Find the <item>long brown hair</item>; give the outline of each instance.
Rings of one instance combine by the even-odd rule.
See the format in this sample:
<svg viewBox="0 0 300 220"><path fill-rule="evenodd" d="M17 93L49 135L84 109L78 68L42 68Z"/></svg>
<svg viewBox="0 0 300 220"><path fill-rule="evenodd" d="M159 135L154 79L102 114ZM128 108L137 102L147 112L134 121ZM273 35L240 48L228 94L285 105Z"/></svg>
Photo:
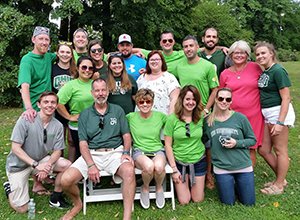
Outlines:
<svg viewBox="0 0 300 220"><path fill-rule="evenodd" d="M217 105L216 107L216 103L215 101L213 109L211 113L207 118L207 122L208 126L213 126L214 124L215 117L216 111ZM226 91L231 93L232 96L232 91L231 89L227 87L222 87L224 88L220 88L217 90L216 97L214 98L218 98L219 97L219 93L222 91Z"/></svg>
<svg viewBox="0 0 300 220"><path fill-rule="evenodd" d="M114 75L113 77L113 72L110 67L110 63L111 64L113 58L119 58L123 64L123 70L120 77L121 77L121 88L126 90L127 91L131 89L132 87L132 85L126 70L126 67L124 61L122 57L118 55L111 55L108 59L108 74L107 83L109 90L109 92L113 92L116 91L116 81Z"/></svg>
<svg viewBox="0 0 300 220"><path fill-rule="evenodd" d="M77 71L76 67L75 60L73 53L72 43L70 42L59 42L58 46L57 47L57 54L61 46L65 46L69 48L70 48L71 52L71 56L72 56L69 62L70 62L69 72L71 77L74 78L76 78ZM59 58L57 55L56 62L57 63L59 62Z"/></svg>
<svg viewBox="0 0 300 220"><path fill-rule="evenodd" d="M192 115L192 120L194 123L198 123L198 122L201 118L201 112L203 111L203 107L201 103L201 98L200 94L198 90L195 86L191 85L185 85L181 90L176 103L175 105L175 109L174 111L179 120L183 121L182 117L183 115L184 110L183 103L184 98L189 91L193 93L194 98L196 102L196 106L193 110Z"/></svg>

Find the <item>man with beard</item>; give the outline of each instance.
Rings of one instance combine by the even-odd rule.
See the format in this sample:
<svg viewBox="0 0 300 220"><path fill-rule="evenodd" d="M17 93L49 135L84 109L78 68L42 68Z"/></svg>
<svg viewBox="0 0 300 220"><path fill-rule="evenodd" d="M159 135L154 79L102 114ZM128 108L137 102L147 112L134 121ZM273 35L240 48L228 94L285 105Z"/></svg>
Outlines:
<svg viewBox="0 0 300 220"><path fill-rule="evenodd" d="M219 78L222 71L226 68L225 66L225 62L226 56L223 51L216 48L219 39L218 37L218 33L216 29L212 27L206 29L205 30L202 37L202 41L204 45L204 50L198 53L199 56L207 60L216 65L218 78Z"/></svg>
<svg viewBox="0 0 300 220"><path fill-rule="evenodd" d="M28 180L30 175L34 174L40 182L44 180L52 173L57 173L55 181L55 187L50 199L49 203L51 207L60 208L67 208L68 205L62 196L61 178L62 174L71 164L71 162L61 157L61 152L64 148L64 134L62 124L56 119L53 116L58 103L58 96L53 92L43 92L37 102L37 104L40 109L33 123L28 121L23 117L19 118L13 130L11 138L12 144L12 148L7 158L6 165L6 170L9 181L3 184L7 196L11 206L14 210L20 213L24 213L28 211L29 193L29 185Z"/></svg>
<svg viewBox="0 0 300 220"><path fill-rule="evenodd" d="M112 174L114 180L117 184L123 182L122 192L123 196L123 204L124 210L123 215L123 219L131 219L131 215L135 192L135 177L133 161L129 154L131 146L131 137L128 124L123 109L119 106L107 102L109 91L105 80L100 78L93 81L91 92L94 98L94 105L81 112L78 122L78 131L80 143L81 157L78 158L64 174L62 178L62 185L65 192L71 197L74 207L63 216L62 220L73 219L79 213L82 208L82 202L80 196L80 191L77 184L82 178L88 179L94 183L100 183L100 171L102 170Z"/></svg>
<svg viewBox="0 0 300 220"><path fill-rule="evenodd" d="M75 61L75 62L83 55L87 55L88 36L88 33L82 28L78 28L78 29L74 31L73 36L73 40L74 48L73 53Z"/></svg>
<svg viewBox="0 0 300 220"><path fill-rule="evenodd" d="M134 54L132 54L133 45L132 42L130 35L126 34L123 34L119 36L118 47L119 52L121 52L124 59L125 64L127 73L132 76L136 81L140 75L141 74L145 71L146 63L146 61L142 58Z"/></svg>
<svg viewBox="0 0 300 220"><path fill-rule="evenodd" d="M219 87L218 79L215 68L215 65L204 59L199 57L197 54L199 47L197 39L193 36L189 35L183 39L182 47L183 45L183 50L187 59L181 61L176 67L174 74L179 80L181 87L188 85L194 85L199 91L201 95L201 100L204 107L204 111L207 115L209 113L209 109L213 106L218 85Z"/></svg>

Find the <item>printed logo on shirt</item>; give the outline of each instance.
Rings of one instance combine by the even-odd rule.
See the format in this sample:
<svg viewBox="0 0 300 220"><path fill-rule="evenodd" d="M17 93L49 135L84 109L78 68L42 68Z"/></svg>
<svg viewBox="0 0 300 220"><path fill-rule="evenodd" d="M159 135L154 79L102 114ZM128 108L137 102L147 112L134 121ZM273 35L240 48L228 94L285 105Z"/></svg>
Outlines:
<svg viewBox="0 0 300 220"><path fill-rule="evenodd" d="M134 64L130 64L130 67L126 69L130 71L130 73L132 73L136 72L135 67L135 65Z"/></svg>
<svg viewBox="0 0 300 220"><path fill-rule="evenodd" d="M65 84L72 79L71 78L69 75L58 75L60 76L55 76L53 79L53 87L58 90Z"/></svg>
<svg viewBox="0 0 300 220"><path fill-rule="evenodd" d="M259 79L258 82L258 86L259 88L263 88L268 86L269 79L269 75L265 74L262 74Z"/></svg>
<svg viewBox="0 0 300 220"><path fill-rule="evenodd" d="M122 88L121 87L121 81L116 81L116 90L112 92L112 95L118 95L122 94L123 96L126 92L126 90Z"/></svg>
<svg viewBox="0 0 300 220"><path fill-rule="evenodd" d="M112 126L117 124L117 118L110 118L110 125L112 125Z"/></svg>

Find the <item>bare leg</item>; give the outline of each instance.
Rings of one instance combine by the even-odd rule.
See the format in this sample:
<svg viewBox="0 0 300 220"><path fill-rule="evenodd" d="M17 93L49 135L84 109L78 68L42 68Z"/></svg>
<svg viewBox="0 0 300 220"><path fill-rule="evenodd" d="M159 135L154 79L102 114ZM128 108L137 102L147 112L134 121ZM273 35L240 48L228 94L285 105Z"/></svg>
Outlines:
<svg viewBox="0 0 300 220"><path fill-rule="evenodd" d="M134 168L133 164L129 162L124 162L126 163L122 163L118 170L116 174L122 178L123 180L122 194L123 196L123 205L124 209L123 216L123 220L130 220L131 218L132 206L134 201L135 189L136 185Z"/></svg>
<svg viewBox="0 0 300 220"><path fill-rule="evenodd" d="M272 142L270 134L271 125L265 124L264 129L264 135L262 145L258 150L258 152L264 159L272 169L276 175L277 169L277 159L275 155L272 151Z"/></svg>
<svg viewBox="0 0 300 220"><path fill-rule="evenodd" d="M73 141L72 137L70 133L70 129L68 127L67 130L67 134L68 150L68 159L72 162L74 162L76 159L76 151Z"/></svg>
<svg viewBox="0 0 300 220"><path fill-rule="evenodd" d="M61 178L61 184L64 191L65 192L69 195L73 203L73 208L66 213L62 218L62 220L70 220L72 219L81 211L82 207L82 202L80 196L80 191L77 185L77 184L82 178L82 176L78 169L71 167L66 170L63 174Z"/></svg>
<svg viewBox="0 0 300 220"><path fill-rule="evenodd" d="M65 159L61 157L56 163L53 169L54 172L58 174L57 175L55 179L55 184L54 191L57 192L62 192L61 179L63 172L67 170L71 164L71 162L70 161Z"/></svg>
<svg viewBox="0 0 300 220"><path fill-rule="evenodd" d="M256 149L250 149L250 156L252 163L253 169L255 167L256 163Z"/></svg>
<svg viewBox="0 0 300 220"><path fill-rule="evenodd" d="M153 158L154 166L154 176L156 184L156 192L162 192L163 190L163 189L162 185L166 174L165 171L166 159L165 157L161 155L158 155Z"/></svg>
<svg viewBox="0 0 300 220"><path fill-rule="evenodd" d="M210 149L206 149L206 156L207 166L206 183L206 187L209 189L213 189L215 188L214 179L212 172L212 171L211 154Z"/></svg>
<svg viewBox="0 0 300 220"><path fill-rule="evenodd" d="M192 186L191 191L191 195L193 203L194 202L200 202L204 200L204 191L205 179L205 175L201 176L195 176L195 179L196 183Z"/></svg>
<svg viewBox="0 0 300 220"><path fill-rule="evenodd" d="M141 169L142 171L143 186L142 189L143 192L149 192L149 185L151 181L153 178L154 168L154 164L152 160L146 156L144 155L139 155L135 162L137 168Z"/></svg>
<svg viewBox="0 0 300 220"><path fill-rule="evenodd" d="M189 179L187 173L186 175L186 180L185 182L175 183L175 187L178 200L181 205L185 205L189 203L191 199L191 193L189 187Z"/></svg>

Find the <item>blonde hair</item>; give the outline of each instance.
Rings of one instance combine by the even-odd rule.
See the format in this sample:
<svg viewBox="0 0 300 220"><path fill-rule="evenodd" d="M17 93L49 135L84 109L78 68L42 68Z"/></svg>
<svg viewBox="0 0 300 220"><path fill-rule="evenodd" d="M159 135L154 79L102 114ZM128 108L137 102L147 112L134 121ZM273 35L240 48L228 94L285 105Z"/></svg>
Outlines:
<svg viewBox="0 0 300 220"><path fill-rule="evenodd" d="M207 118L207 123L209 127L213 126L214 124L216 111L217 105L216 107L216 103L215 101L212 112L211 113ZM230 88L224 87L219 89L218 89L216 94L216 98L218 98L219 93L222 91L227 91L231 93L232 95L232 90Z"/></svg>
<svg viewBox="0 0 300 220"><path fill-rule="evenodd" d="M269 51L270 52L273 54L273 61L276 62L277 62L277 55L274 45L268 42L264 41L259 41L257 42L256 43L256 44L254 48L254 52L256 53L256 50L261 47L266 47Z"/></svg>
<svg viewBox="0 0 300 220"><path fill-rule="evenodd" d="M137 105L139 101L142 100L151 100L149 101L153 102L155 96L153 91L149 89L144 88L140 89L139 89L136 94L135 97L135 101Z"/></svg>
<svg viewBox="0 0 300 220"><path fill-rule="evenodd" d="M229 56L231 56L233 52L237 49L239 49L246 52L249 59L251 53L251 49L247 42L243 40L241 40L234 42L230 47L228 53Z"/></svg>

